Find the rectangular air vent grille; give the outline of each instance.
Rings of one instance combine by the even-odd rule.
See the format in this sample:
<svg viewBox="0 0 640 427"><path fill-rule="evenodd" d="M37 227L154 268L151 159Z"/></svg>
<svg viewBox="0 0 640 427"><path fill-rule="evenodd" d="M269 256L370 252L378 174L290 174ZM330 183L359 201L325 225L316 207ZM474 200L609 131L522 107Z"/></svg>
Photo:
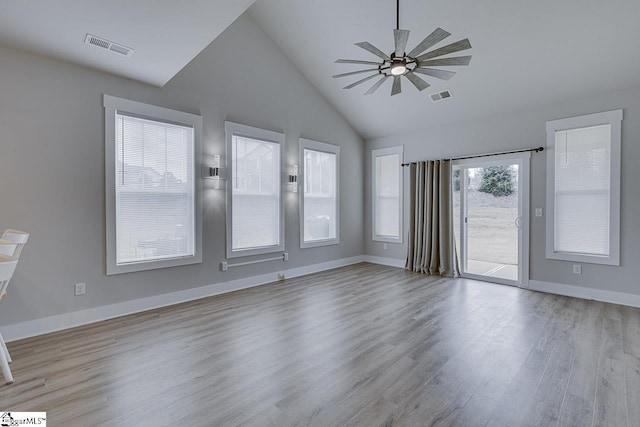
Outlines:
<svg viewBox="0 0 640 427"><path fill-rule="evenodd" d="M433 102L438 102L452 97L452 94L450 90L445 90L445 91L437 93L431 94L430 96Z"/></svg>
<svg viewBox="0 0 640 427"><path fill-rule="evenodd" d="M86 34L85 41L86 44L95 46L104 49L129 57L133 54L134 50L130 48L124 46L107 40L90 34Z"/></svg>

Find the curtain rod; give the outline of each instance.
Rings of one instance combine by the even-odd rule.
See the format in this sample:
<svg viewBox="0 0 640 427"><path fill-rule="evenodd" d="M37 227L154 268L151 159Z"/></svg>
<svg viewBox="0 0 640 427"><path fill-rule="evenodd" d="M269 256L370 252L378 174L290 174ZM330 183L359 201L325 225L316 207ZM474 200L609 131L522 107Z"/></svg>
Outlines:
<svg viewBox="0 0 640 427"><path fill-rule="evenodd" d="M539 147L535 148L527 149L508 151L484 154L473 155L469 156L452 158L447 160L460 160L476 158L502 155L526 152L539 152L544 151L544 147ZM403 163L402 167L409 166L418 162L411 162L407 163Z"/></svg>

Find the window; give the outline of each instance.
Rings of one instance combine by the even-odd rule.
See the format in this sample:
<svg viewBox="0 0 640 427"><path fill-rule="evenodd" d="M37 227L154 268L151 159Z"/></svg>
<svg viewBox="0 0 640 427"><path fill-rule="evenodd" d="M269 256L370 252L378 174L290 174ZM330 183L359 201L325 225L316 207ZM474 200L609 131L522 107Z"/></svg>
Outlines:
<svg viewBox="0 0 640 427"><path fill-rule="evenodd" d="M622 110L606 112L547 122L548 155L547 160L547 258L600 264L619 265L620 201L620 166Z"/></svg>
<svg viewBox="0 0 640 427"><path fill-rule="evenodd" d="M201 243L200 239L201 221L199 195L196 184L196 168L201 127L201 116L185 113L104 95L105 117L105 141L107 244L107 275L197 263L201 262Z"/></svg>
<svg viewBox="0 0 640 427"><path fill-rule="evenodd" d="M339 194L338 190L339 170L339 146L317 142L300 138L300 162L303 190L300 200L300 247L305 248L339 243Z"/></svg>
<svg viewBox="0 0 640 427"><path fill-rule="evenodd" d="M285 143L283 134L233 123L226 121L225 126L227 142L228 185L227 192L227 258L284 251L284 233L281 196L281 145Z"/></svg>
<svg viewBox="0 0 640 427"><path fill-rule="evenodd" d="M403 174L402 170L403 150L402 146L372 150L372 236L371 240L396 243L402 243L403 226L402 217L403 195Z"/></svg>

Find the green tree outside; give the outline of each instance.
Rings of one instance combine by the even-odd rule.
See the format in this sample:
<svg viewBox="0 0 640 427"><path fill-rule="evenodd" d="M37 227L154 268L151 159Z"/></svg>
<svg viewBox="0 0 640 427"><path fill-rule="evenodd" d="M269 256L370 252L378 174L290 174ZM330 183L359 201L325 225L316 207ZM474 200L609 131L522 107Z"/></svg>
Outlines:
<svg viewBox="0 0 640 427"><path fill-rule="evenodd" d="M481 183L479 190L481 192L489 193L497 197L512 195L514 191L513 186L513 174L511 166L493 166L491 167L484 168Z"/></svg>

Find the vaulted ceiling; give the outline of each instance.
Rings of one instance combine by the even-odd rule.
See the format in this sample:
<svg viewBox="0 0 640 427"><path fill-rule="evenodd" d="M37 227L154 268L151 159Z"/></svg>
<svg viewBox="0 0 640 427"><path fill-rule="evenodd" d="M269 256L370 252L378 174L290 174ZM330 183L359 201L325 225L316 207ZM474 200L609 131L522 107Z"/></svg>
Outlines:
<svg viewBox="0 0 640 427"><path fill-rule="evenodd" d="M400 0L400 27L411 31L408 45L410 50L438 26L453 34L436 47L469 37L473 49L449 56L473 54L469 67L441 67L458 73L450 81L424 77L432 86L421 93L405 79L401 94L391 97L391 78L374 95L363 95L375 80L348 90L341 89L368 74L333 80L332 75L362 68L351 65L333 63L338 58L376 60L375 56L355 46L356 42L368 41L388 53L394 50L393 37L396 2L392 0L258 0L250 9L250 13L307 77L352 124L364 136L369 138L420 130L434 125L497 114L637 85L640 81L640 3L636 0L488 0ZM427 94L450 88L454 97L434 104Z"/></svg>
<svg viewBox="0 0 640 427"><path fill-rule="evenodd" d="M400 28L410 30L409 50L438 26L453 34L435 48L468 37L474 48L463 53L474 55L469 67L441 67L458 73L450 80L444 81L423 76L432 86L421 92L404 80L401 94L391 97L391 79L373 95L363 95L375 79L347 91L341 88L367 75L335 79L331 75L357 70L358 66L333 63L338 58L376 60L375 56L355 46L356 42L368 41L386 52L393 51L396 4L393 0L244 0L160 0L92 2L65 0L50 2L30 2L22 0L4 0L0 8L0 43L78 63L155 85L162 86L185 66L241 14L249 7L249 13L323 96L366 138L416 131L436 125L497 114L640 85L640 3L636 0L489 0L400 0ZM83 43L87 32L134 49L134 55L128 58ZM449 88L454 97L434 104L428 95Z"/></svg>
<svg viewBox="0 0 640 427"><path fill-rule="evenodd" d="M163 86L188 63L206 47L256 0L146 0L132 1L122 0L94 1L63 0L41 1L3 0L0 4L0 43L95 68L154 85ZM84 43L87 33L135 50L130 57L107 51Z"/></svg>

